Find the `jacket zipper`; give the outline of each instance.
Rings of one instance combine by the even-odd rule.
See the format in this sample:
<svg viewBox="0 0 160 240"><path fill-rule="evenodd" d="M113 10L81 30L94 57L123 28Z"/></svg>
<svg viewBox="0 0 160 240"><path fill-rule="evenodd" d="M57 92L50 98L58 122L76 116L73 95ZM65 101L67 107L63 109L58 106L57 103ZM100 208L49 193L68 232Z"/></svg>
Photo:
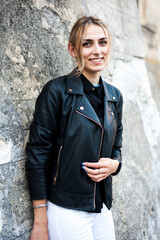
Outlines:
<svg viewBox="0 0 160 240"><path fill-rule="evenodd" d="M54 178L53 185L57 184L56 183L59 170L59 165L60 157L62 149L62 147L61 145L58 153L57 166L57 168L56 173Z"/></svg>
<svg viewBox="0 0 160 240"><path fill-rule="evenodd" d="M100 157L100 155L102 144L103 138L104 130L101 124L89 117L84 114L83 114L77 110L76 111L76 112L89 119L96 123L101 127L102 131L101 139L100 144L98 156L98 161ZM93 201L94 205L94 210L96 206L95 205L96 188L96 181L94 184L94 197Z"/></svg>

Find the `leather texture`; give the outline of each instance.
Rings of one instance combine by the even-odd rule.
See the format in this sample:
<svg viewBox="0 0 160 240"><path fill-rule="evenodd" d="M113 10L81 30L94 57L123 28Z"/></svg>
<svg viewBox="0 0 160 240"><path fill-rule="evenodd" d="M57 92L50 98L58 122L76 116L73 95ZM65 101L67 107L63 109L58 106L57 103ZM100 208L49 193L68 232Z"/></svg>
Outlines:
<svg viewBox="0 0 160 240"><path fill-rule="evenodd" d="M26 164L28 182L31 198L33 200L47 199L56 204L67 208L83 210L94 210L95 206L95 201L96 183L91 180L82 168L82 162L97 162L100 156L119 160L121 163L122 131L122 108L123 102L122 95L118 89L102 80L102 83L105 91L104 102L104 126L102 127L98 117L84 93L82 81L80 77L73 77L66 75L50 81L46 83L37 99L36 104L33 121L30 127L29 141L27 144L26 150L28 157ZM104 181L105 197L105 204L110 210L112 202L112 176L108 176Z"/></svg>

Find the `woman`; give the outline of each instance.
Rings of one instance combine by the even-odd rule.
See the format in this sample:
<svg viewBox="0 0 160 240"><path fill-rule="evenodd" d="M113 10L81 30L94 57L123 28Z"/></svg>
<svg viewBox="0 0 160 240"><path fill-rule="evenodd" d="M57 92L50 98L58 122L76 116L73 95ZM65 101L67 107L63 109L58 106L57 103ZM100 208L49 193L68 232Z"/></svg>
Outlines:
<svg viewBox="0 0 160 240"><path fill-rule="evenodd" d="M108 240L114 240L115 236L111 210L112 196L112 179L111 175L115 175L120 171L121 165L122 125L121 121L122 117L122 96L119 90L103 81L100 74L106 65L108 61L111 44L109 31L103 21L94 17L82 17L76 22L71 30L68 47L71 56L77 60L77 67L71 74L54 79L48 82L37 99L33 122L31 123L29 142L26 147L28 158L26 165L30 194L33 201L34 215L34 224L31 236L31 240L91 240L95 239Z"/></svg>

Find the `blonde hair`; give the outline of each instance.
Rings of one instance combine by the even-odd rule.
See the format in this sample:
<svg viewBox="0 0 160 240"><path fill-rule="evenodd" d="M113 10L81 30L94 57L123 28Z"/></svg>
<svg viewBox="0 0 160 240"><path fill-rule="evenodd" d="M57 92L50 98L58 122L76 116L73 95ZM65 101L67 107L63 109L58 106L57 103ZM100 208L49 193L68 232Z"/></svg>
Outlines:
<svg viewBox="0 0 160 240"><path fill-rule="evenodd" d="M106 33L107 31L109 48L107 55L107 60L109 61L110 52L111 42L111 38L110 33L107 26L106 25L102 20L92 16L84 16L82 17L76 21L72 28L71 33L70 31L69 42L75 50L76 48L77 55L76 59L77 61L77 65L78 65L71 73L71 75L75 75L77 76L81 75L84 69L84 63L83 58L81 54L82 42L85 29L89 24L92 24L100 26L104 31Z"/></svg>

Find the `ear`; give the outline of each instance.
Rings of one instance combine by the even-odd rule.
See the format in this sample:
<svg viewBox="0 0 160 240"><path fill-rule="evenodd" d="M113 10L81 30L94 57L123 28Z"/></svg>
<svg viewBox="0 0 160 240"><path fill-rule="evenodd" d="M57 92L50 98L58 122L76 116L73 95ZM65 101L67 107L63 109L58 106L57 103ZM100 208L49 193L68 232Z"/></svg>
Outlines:
<svg viewBox="0 0 160 240"><path fill-rule="evenodd" d="M68 44L68 49L71 56L75 58L77 57L76 49L73 47L71 43Z"/></svg>

